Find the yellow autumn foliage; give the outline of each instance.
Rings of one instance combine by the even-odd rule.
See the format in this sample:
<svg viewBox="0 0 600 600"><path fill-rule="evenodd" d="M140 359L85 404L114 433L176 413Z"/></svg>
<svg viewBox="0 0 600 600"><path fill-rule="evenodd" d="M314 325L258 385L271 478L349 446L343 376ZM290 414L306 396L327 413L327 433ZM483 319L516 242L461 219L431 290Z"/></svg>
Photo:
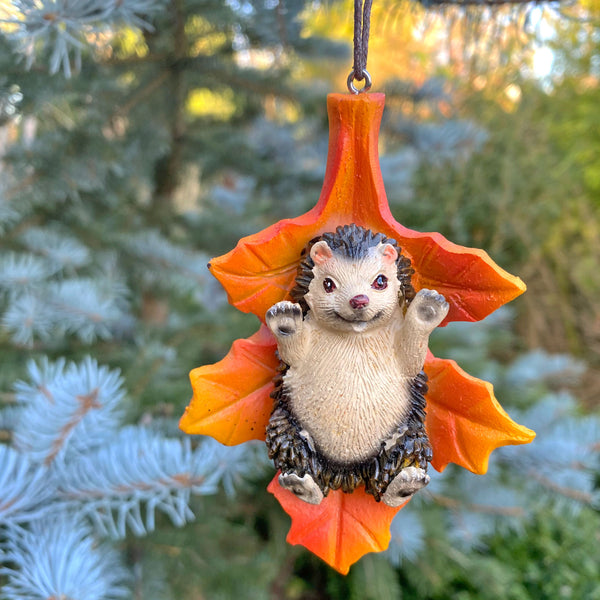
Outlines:
<svg viewBox="0 0 600 600"><path fill-rule="evenodd" d="M222 91L217 91L206 88L195 88L189 93L186 104L187 112L191 115L197 117L209 117L218 120L225 121L232 117L236 109L233 90L229 89L225 89Z"/></svg>

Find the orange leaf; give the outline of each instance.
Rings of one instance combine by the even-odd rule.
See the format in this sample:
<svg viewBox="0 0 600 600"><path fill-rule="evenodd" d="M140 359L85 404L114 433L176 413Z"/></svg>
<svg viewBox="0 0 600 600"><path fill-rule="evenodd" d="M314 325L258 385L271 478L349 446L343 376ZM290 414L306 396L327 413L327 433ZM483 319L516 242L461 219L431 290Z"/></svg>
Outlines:
<svg viewBox="0 0 600 600"><path fill-rule="evenodd" d="M529 443L534 439L535 433L529 429L514 422L503 409L494 396L492 385L467 374L452 360L434 358L429 352L425 365L425 371L428 375L427 412L426 427L433 449L432 465L441 472L449 462L453 462L478 474L483 474L487 471L489 456L493 450L501 446Z"/></svg>
<svg viewBox="0 0 600 600"><path fill-rule="evenodd" d="M194 369L190 374L190 378L194 394L190 404L181 419L179 426L185 433L210 435L222 443L228 445L235 445L254 439L264 440L266 427L272 410L272 401L269 396L273 388L273 381L279 362L275 354L276 343L266 326L262 326L251 338L236 340L227 356L216 364Z"/></svg>
<svg viewBox="0 0 600 600"><path fill-rule="evenodd" d="M264 321L266 311L274 304L285 298L293 286L299 262L301 250L314 235L303 228L290 219L281 221L259 233L241 239L234 250L223 256L213 259L209 264L210 271L220 282L227 292L229 303L243 312L251 312Z"/></svg>
<svg viewBox="0 0 600 600"><path fill-rule="evenodd" d="M477 321L483 319L497 308L510 301L525 291L526 287L520 279L508 273L495 264L486 252L480 249L468 248L454 244L438 233L426 233L411 237L399 236L398 240L404 251L412 257L412 263L415 273L411 281L417 290L424 288L434 289L443 295L450 304L450 311L443 324L453 321Z"/></svg>
<svg viewBox="0 0 600 600"><path fill-rule="evenodd" d="M438 233L422 233L410 230L399 224L390 212L380 171L378 153L378 133L384 105L384 94L329 94L328 99L330 134L326 174L319 202L312 210L297 218L283 220L260 232L242 239L232 251L211 261L210 270L227 291L230 303L244 312L252 312L262 319L270 306L286 297L293 286L301 251L311 239L340 225L354 223L396 239L413 262L416 271L413 284L417 290L426 287L435 289L446 296L451 306L447 320L479 320L523 292L525 287L521 280L507 273L496 265L484 251L455 245Z"/></svg>
<svg viewBox="0 0 600 600"><path fill-rule="evenodd" d="M286 540L291 544L301 544L342 574L347 574L351 565L367 553L384 551L388 546L391 538L390 529L391 522L396 514L406 503L393 509L382 502L376 502L374 498L366 493L362 487L349 494L345 493L340 490L330 492L319 505L311 505L299 499L291 492L282 488L278 482L279 472L267 488L277 499L285 511L292 518L292 524Z"/></svg>

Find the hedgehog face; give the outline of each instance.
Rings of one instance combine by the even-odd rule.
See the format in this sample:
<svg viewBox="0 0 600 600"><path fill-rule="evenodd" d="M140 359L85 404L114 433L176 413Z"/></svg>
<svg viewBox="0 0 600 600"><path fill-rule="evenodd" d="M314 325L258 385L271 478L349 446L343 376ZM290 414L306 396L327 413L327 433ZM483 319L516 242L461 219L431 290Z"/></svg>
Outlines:
<svg viewBox="0 0 600 600"><path fill-rule="evenodd" d="M400 285L397 276L397 251L391 244L383 244L373 247L363 256L357 259L352 259L333 252L325 241L319 241L311 247L310 255L314 263L313 273L314 277L309 286L305 299L311 311L313 318L329 329L359 333L377 328L388 323L399 306L398 296Z"/></svg>

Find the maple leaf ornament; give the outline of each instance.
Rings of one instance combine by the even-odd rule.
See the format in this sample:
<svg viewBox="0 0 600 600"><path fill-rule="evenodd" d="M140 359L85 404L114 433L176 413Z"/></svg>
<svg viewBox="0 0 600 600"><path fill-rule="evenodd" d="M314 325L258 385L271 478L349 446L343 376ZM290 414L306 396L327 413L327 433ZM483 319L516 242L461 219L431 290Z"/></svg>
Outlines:
<svg viewBox="0 0 600 600"><path fill-rule="evenodd" d="M276 303L290 298L302 251L310 240L339 226L353 223L396 240L415 270L411 280L416 292L423 288L436 289L451 305L445 321L478 321L525 291L523 282L497 266L483 250L458 246L437 233L420 233L404 227L394 219L388 205L378 160L378 134L384 106L384 94L330 94L327 101L330 131L326 173L320 199L312 210L296 218L282 220L258 233L241 239L233 251L212 260L208 268L227 291L229 302L243 312L253 312L264 324L266 310ZM277 343L265 324L251 338L235 341L227 357L215 364L194 369L190 374L193 397L179 424L185 433L209 435L226 445L235 445L254 439L263 440L274 402L270 396L278 370ZM536 434L511 420L494 397L492 385L466 374L454 361L436 358L429 352L424 367L428 380L426 429L433 449L432 466L440 472L451 462L480 475L486 472L490 454L498 446L529 443ZM392 508L366 494L363 487L348 495L341 490L332 491L317 505L308 504L280 486L276 476L268 487L293 520L287 542L303 545L344 575L364 553L385 550L390 542L390 523L402 506Z"/></svg>

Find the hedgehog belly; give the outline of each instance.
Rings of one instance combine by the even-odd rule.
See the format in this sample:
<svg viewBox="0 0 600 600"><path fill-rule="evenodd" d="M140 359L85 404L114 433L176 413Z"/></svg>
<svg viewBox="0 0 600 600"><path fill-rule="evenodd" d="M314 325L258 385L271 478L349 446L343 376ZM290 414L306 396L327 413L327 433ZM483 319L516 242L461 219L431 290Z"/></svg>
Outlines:
<svg viewBox="0 0 600 600"><path fill-rule="evenodd" d="M291 411L302 427L310 433L318 450L325 456L337 462L356 462L377 454L383 441L387 440L408 415L410 404L410 387L412 379L404 376L401 372L393 348L392 332L380 329L372 333L352 336L321 332L311 338L311 353L301 364L289 369L284 376L284 387Z"/></svg>

